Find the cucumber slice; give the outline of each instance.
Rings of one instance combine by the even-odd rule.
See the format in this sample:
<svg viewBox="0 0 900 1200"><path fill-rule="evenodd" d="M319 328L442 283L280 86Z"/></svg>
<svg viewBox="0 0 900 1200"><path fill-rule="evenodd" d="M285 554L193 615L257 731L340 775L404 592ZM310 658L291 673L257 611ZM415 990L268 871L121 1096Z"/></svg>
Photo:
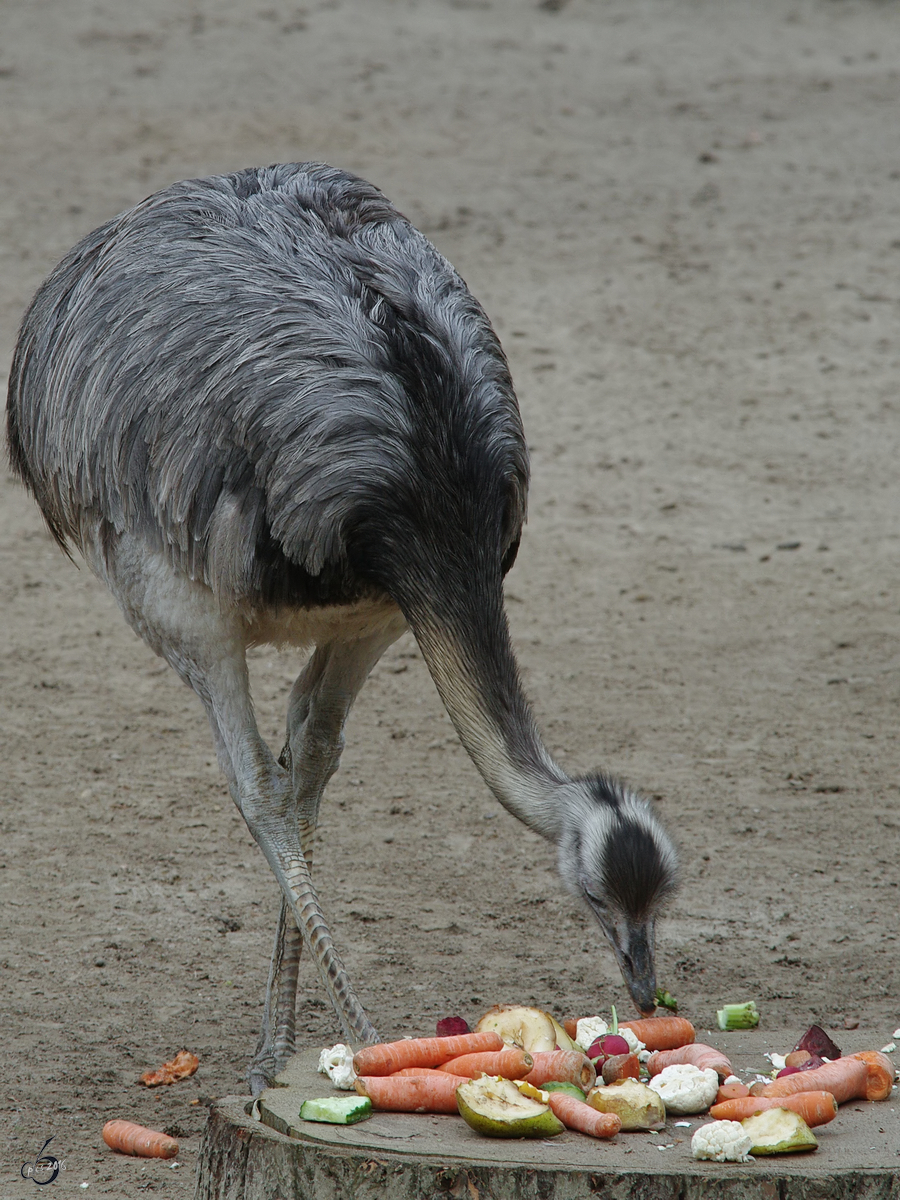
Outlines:
<svg viewBox="0 0 900 1200"><path fill-rule="evenodd" d="M357 1095L312 1099L305 1101L301 1107L299 1115L302 1120L339 1124L351 1124L365 1119L372 1114L373 1108L370 1098Z"/></svg>
<svg viewBox="0 0 900 1200"><path fill-rule="evenodd" d="M553 1081L542 1084L543 1090L547 1092L563 1092L581 1100L586 1100L586 1093L576 1085L570 1082L562 1081Z"/></svg>

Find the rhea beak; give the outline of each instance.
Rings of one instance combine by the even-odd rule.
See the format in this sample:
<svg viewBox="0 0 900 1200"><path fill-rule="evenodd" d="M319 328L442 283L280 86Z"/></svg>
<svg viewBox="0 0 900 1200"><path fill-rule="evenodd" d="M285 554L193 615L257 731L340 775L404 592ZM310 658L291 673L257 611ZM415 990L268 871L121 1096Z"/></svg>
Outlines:
<svg viewBox="0 0 900 1200"><path fill-rule="evenodd" d="M625 983L636 1007L643 1017L652 1015L656 1008L656 981L653 951L653 922L632 922L626 919L612 922L598 912L602 926L612 946Z"/></svg>
<svg viewBox="0 0 900 1200"><path fill-rule="evenodd" d="M613 940L613 947L624 980L635 1005L642 1016L651 1016L656 1008L656 986L655 967L651 942L652 931L648 931L645 925L633 929L625 947L618 945Z"/></svg>

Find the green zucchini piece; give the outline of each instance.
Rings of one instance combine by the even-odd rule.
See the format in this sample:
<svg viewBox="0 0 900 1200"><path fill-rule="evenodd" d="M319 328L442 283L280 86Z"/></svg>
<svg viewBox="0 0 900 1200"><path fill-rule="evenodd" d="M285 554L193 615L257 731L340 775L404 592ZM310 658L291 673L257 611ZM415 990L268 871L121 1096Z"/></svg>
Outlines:
<svg viewBox="0 0 900 1200"><path fill-rule="evenodd" d="M299 1115L302 1120L339 1124L351 1124L365 1119L373 1113L372 1101L367 1097L356 1095L347 1095L340 1097L329 1097L306 1100L301 1107Z"/></svg>

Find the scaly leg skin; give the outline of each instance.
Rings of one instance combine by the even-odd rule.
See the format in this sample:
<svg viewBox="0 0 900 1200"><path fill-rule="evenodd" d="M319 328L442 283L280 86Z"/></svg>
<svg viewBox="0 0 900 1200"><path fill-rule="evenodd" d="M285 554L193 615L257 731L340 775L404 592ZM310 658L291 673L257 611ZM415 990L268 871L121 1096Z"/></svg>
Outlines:
<svg viewBox="0 0 900 1200"><path fill-rule="evenodd" d="M314 837L321 798L328 781L337 769L343 745L343 727L352 702L378 658L402 630L400 623L366 640L325 645L317 650L293 687L288 709L287 740L278 764L289 773L302 852L307 868L311 868ZM303 940L287 904L283 900L269 975L260 1038L248 1073L253 1095L269 1086L294 1052L298 969ZM364 1033L364 1040L378 1040L369 1022L354 1034ZM343 1027L347 1029L345 1015L338 1011Z"/></svg>

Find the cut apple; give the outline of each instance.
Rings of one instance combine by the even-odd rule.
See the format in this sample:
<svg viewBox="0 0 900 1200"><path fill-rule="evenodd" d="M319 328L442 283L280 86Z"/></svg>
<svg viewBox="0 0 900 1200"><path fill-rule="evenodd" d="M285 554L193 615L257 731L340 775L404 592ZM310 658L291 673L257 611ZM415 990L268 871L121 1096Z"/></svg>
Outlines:
<svg viewBox="0 0 900 1200"><path fill-rule="evenodd" d="M546 1138L564 1132L564 1127L548 1106L533 1098L514 1082L498 1077L483 1075L479 1079L466 1081L455 1091L459 1113L472 1129L485 1136L508 1138ZM528 1086L529 1091L539 1091Z"/></svg>
<svg viewBox="0 0 900 1200"><path fill-rule="evenodd" d="M551 1051L557 1049L575 1050L579 1049L559 1023L547 1012L526 1006L498 1005L493 1008L477 1023L476 1032L495 1031L508 1044L518 1046L530 1053Z"/></svg>

